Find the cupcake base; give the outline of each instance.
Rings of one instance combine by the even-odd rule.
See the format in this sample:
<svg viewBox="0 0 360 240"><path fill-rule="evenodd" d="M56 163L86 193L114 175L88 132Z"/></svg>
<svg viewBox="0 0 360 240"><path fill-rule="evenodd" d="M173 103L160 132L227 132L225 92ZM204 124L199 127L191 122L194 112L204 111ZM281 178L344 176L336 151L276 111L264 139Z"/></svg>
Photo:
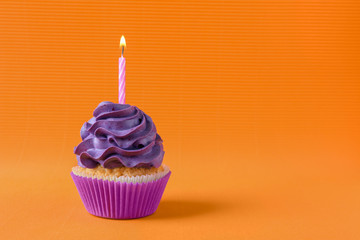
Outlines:
<svg viewBox="0 0 360 240"><path fill-rule="evenodd" d="M156 210L159 204L165 188L171 174L170 170L166 175L159 179L152 181L139 183L127 182L111 181L88 177L79 176L71 172L71 175L86 209L90 214L101 217L115 219L131 219L144 217L153 214Z"/></svg>

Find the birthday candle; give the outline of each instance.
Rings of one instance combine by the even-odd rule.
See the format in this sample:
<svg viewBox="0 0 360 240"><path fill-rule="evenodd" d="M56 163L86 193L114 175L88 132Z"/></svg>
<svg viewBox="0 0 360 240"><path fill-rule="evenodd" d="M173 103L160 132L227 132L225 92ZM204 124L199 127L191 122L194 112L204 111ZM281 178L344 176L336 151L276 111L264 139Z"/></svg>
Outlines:
<svg viewBox="0 0 360 240"><path fill-rule="evenodd" d="M123 58L124 50L125 46L126 48L126 44L124 36L122 36L120 42L121 53L121 57L119 59L119 96L118 94L120 104L125 104L125 72L126 62L124 56Z"/></svg>

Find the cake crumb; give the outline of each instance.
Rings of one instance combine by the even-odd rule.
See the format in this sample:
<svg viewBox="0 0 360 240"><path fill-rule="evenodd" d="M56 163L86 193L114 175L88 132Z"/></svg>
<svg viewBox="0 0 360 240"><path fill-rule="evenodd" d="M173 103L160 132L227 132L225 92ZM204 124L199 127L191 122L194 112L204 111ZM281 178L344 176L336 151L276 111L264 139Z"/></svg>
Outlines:
<svg viewBox="0 0 360 240"><path fill-rule="evenodd" d="M73 167L72 170L76 175L78 175L96 178L108 178L117 177L115 178L122 177L132 177L148 175L156 174L165 171L164 165L162 165L158 168L153 167L151 168L136 168L120 167L111 169L105 168L100 165L95 168L85 168L78 166Z"/></svg>

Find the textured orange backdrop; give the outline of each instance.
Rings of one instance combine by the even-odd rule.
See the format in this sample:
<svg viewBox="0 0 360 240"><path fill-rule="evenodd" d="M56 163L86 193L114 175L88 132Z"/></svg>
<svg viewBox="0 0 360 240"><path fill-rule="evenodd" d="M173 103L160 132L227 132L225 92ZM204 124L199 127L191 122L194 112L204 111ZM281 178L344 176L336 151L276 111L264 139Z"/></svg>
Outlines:
<svg viewBox="0 0 360 240"><path fill-rule="evenodd" d="M307 239L360 239L359 221L360 217L360 112L360 5L358 1L276 0L210 1L6 1L0 0L0 182L0 239L100 239L104 237L114 239ZM88 215L70 177L70 169L77 163L72 149L80 142L79 132L83 122L89 119L94 108L103 100L117 101L117 65L120 52L118 46L122 33L126 38L128 47L125 53L127 60L127 103L138 106L152 117L165 144L165 162L174 171L157 212L146 218L128 221L107 220Z"/></svg>

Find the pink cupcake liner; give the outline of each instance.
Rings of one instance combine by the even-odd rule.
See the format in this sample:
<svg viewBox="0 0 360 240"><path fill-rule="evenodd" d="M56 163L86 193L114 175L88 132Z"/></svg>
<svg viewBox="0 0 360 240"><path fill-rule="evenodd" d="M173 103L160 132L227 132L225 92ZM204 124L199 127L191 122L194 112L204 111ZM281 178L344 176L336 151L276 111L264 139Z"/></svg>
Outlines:
<svg viewBox="0 0 360 240"><path fill-rule="evenodd" d="M130 183L104 180L93 178L78 176L71 172L71 175L87 211L93 215L106 218L119 219L124 219L141 218L153 214L156 210L159 204L165 188L171 174L171 171L163 177L154 181L141 183Z"/></svg>

